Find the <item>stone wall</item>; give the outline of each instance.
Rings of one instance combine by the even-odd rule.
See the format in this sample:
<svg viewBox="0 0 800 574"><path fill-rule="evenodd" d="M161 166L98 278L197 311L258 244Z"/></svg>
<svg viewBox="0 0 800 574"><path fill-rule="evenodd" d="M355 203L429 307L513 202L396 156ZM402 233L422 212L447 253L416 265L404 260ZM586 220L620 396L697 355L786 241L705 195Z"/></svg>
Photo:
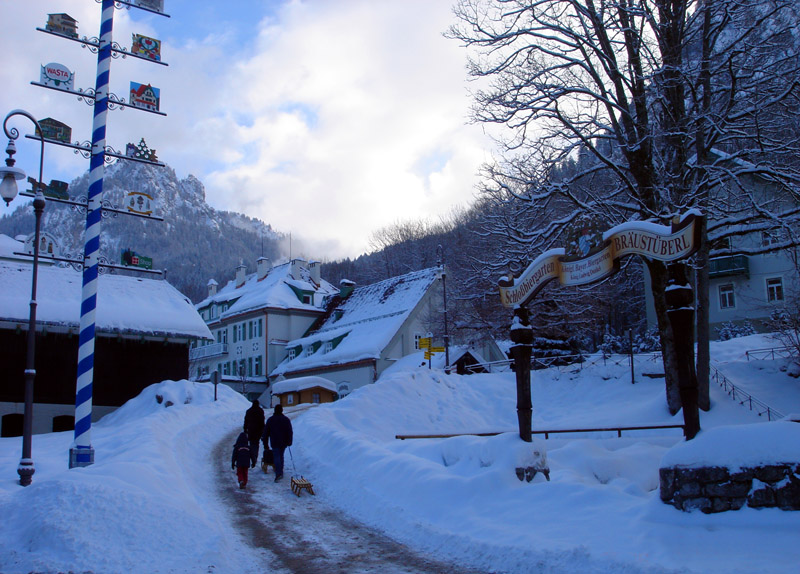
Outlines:
<svg viewBox="0 0 800 574"><path fill-rule="evenodd" d="M800 510L800 463L786 463L768 465L752 468L743 468L732 471L724 467L669 467L660 469L660 494L662 501L684 511L698 509L705 513L713 513L739 509L746 505L753 508L776 507L785 510Z"/></svg>

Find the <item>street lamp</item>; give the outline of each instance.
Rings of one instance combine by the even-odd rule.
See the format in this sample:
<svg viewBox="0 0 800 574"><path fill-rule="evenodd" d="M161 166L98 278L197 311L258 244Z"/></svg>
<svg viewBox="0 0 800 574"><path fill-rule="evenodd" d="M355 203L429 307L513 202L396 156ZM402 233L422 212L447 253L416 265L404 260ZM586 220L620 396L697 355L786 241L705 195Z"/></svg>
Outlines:
<svg viewBox="0 0 800 574"><path fill-rule="evenodd" d="M16 153L15 141L19 136L19 131L15 128L8 129L7 123L11 117L19 115L26 117L34 123L41 142L41 149L38 180L35 184L35 198L33 203L35 219L34 254L32 273L32 281L29 322L27 336L27 351L25 373L23 439L22 456L17 471L20 477L20 485L25 486L31 484L35 470L31 452L33 411L33 389L35 374L36 300L41 216L45 206L45 201L42 189L42 174L44 155L44 135L38 122L29 112L17 109L11 111L6 117L3 124L4 131L9 140L6 150L8 156L5 167L0 167L2 178L0 185L0 195L7 205L17 196L17 180L25 178L24 170L14 167L15 161L12 156Z"/></svg>
<svg viewBox="0 0 800 574"><path fill-rule="evenodd" d="M446 278L446 274L444 264L443 249L442 245L438 245L437 250L439 272L438 273L442 282L443 292L444 333L445 355L445 373L450 374L449 338L448 330L447 307Z"/></svg>

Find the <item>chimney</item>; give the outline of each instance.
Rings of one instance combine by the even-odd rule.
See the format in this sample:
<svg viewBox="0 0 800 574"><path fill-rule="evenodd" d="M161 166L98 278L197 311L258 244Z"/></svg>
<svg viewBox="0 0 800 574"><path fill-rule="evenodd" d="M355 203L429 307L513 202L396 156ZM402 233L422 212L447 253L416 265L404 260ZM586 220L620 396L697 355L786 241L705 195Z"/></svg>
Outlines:
<svg viewBox="0 0 800 574"><path fill-rule="evenodd" d="M208 291L208 297L212 297L217 294L218 283L212 278L208 281L207 285Z"/></svg>
<svg viewBox="0 0 800 574"><path fill-rule="evenodd" d="M353 281L346 279L342 279L339 284L340 288L339 295L342 300L346 299L353 291L356 285Z"/></svg>
<svg viewBox="0 0 800 574"><path fill-rule="evenodd" d="M257 261L257 277L259 281L265 278L270 271L272 267L270 259L264 257L260 257Z"/></svg>
<svg viewBox="0 0 800 574"><path fill-rule="evenodd" d="M299 280L302 278L301 269L305 261L301 259L292 259L290 265L290 274L294 279Z"/></svg>
<svg viewBox="0 0 800 574"><path fill-rule="evenodd" d="M309 268L311 279L317 287L319 286L321 281L320 275L320 271L321 265L318 261L309 262Z"/></svg>
<svg viewBox="0 0 800 574"><path fill-rule="evenodd" d="M235 285L236 288L240 288L245 282L246 274L246 266L240 260L240 265L236 268Z"/></svg>

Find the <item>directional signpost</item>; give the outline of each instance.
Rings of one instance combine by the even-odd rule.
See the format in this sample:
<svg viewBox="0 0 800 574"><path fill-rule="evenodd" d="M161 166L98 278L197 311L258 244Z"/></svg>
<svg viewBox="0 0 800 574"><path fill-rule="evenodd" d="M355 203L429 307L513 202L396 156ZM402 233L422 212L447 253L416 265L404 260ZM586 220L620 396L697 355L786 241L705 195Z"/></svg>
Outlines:
<svg viewBox="0 0 800 574"><path fill-rule="evenodd" d="M429 369L432 368L431 364L431 360L436 353L441 353L445 352L445 347L438 347L432 346L432 335L429 333L427 337L421 338L419 341L419 347L425 350L424 355L424 359L428 361L429 365Z"/></svg>

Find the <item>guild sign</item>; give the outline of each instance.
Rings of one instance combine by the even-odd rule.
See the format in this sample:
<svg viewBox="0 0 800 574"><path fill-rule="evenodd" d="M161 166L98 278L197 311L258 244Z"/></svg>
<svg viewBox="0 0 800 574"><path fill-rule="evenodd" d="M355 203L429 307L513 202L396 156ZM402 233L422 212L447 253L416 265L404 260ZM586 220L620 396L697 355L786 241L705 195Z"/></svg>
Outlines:
<svg viewBox="0 0 800 574"><path fill-rule="evenodd" d="M78 27L77 25L78 21L65 13L48 14L48 20L45 29L50 32L74 38L78 38Z"/></svg>
<svg viewBox="0 0 800 574"><path fill-rule="evenodd" d="M131 53L140 56L147 58L154 61L160 61L161 59L160 51L161 47L161 42L159 40L138 34L132 34L132 40Z"/></svg>
<svg viewBox="0 0 800 574"><path fill-rule="evenodd" d="M60 257L61 251L56 239L51 235L44 232L40 232L39 247L39 257ZM26 238L25 243L25 252L32 256L34 253L35 233Z"/></svg>
<svg viewBox="0 0 800 574"><path fill-rule="evenodd" d="M502 278L499 282L499 290L502 304L507 307L524 306L551 280L558 279L562 285L582 285L598 281L618 271L621 257L637 254L643 257L667 262L685 258L693 254L699 247L702 216L696 213L688 213L670 227L647 222L633 221L618 225L602 234L602 244L594 245L589 238L581 249L579 238L592 235L591 231L585 234L581 226L574 242L579 253L586 249L586 255L581 257L570 257L564 248L550 249L535 259L519 277Z"/></svg>
<svg viewBox="0 0 800 574"><path fill-rule="evenodd" d="M64 90L74 90L74 73L61 64L52 62L48 64L41 66L40 83L46 86Z"/></svg>
<svg viewBox="0 0 800 574"><path fill-rule="evenodd" d="M43 136L44 138L58 141L69 144L71 141L72 132L71 127L59 121L52 118L46 118L38 121L41 128L41 133L37 127L35 131L37 136Z"/></svg>
<svg viewBox="0 0 800 574"><path fill-rule="evenodd" d="M129 103L133 106L150 111L158 111L160 106L160 90L148 84L146 85L134 82L130 82Z"/></svg>
<svg viewBox="0 0 800 574"><path fill-rule="evenodd" d="M147 193L134 191L127 194L125 202L126 203L126 207L129 212L141 215L151 215L152 211L151 202L153 202L153 197Z"/></svg>
<svg viewBox="0 0 800 574"><path fill-rule="evenodd" d="M121 263L125 266L136 267L144 269L152 269L152 259L138 254L130 249L124 249L121 254Z"/></svg>
<svg viewBox="0 0 800 574"><path fill-rule="evenodd" d="M164 9L164 0L134 0L135 5L142 8L162 13Z"/></svg>

